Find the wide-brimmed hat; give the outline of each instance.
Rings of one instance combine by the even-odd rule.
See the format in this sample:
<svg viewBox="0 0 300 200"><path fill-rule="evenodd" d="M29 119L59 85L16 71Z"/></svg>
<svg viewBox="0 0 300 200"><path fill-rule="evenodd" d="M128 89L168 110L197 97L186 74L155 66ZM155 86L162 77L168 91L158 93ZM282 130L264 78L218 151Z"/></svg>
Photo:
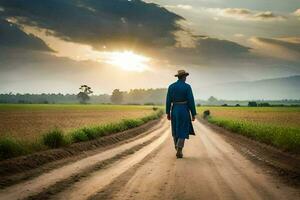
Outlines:
<svg viewBox="0 0 300 200"><path fill-rule="evenodd" d="M190 74L184 70L178 70L177 75L176 73L175 77L187 76Z"/></svg>

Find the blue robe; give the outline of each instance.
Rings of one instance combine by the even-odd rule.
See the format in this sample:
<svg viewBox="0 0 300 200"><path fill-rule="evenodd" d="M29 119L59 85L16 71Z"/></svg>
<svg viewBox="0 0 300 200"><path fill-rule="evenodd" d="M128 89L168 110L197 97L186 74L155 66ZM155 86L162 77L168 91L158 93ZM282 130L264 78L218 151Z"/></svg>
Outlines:
<svg viewBox="0 0 300 200"><path fill-rule="evenodd" d="M170 85L168 89L166 101L166 112L167 114L171 114L171 118L172 134L174 138L187 139L188 139L190 134L195 136L195 134L191 121L191 115L194 116L196 115L196 111L194 99L191 87L190 85L181 80L178 80L178 81ZM172 102L184 102L184 101L188 102L184 104L178 104Z"/></svg>

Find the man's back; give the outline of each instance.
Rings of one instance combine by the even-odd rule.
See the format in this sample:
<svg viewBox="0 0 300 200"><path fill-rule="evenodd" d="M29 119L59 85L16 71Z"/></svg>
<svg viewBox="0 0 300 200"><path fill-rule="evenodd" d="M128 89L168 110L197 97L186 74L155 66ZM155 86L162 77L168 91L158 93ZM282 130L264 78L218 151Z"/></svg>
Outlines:
<svg viewBox="0 0 300 200"><path fill-rule="evenodd" d="M191 121L195 120L196 110L192 90L189 84L185 83L186 77L190 74L183 70L179 70L177 75L175 75L179 80L169 86L166 101L166 112L170 121L171 119L172 130L172 134L177 152L176 155L178 159L183 157L182 151L184 144L185 139L189 139L189 135L195 135L194 130Z"/></svg>
<svg viewBox="0 0 300 200"><path fill-rule="evenodd" d="M194 99L191 87L190 85L181 80L179 80L169 86L168 90L166 108L167 106L167 113L169 113L171 108L171 103L182 102L187 102L187 104L191 112L192 116L194 116L196 115L196 111L195 106Z"/></svg>
<svg viewBox="0 0 300 200"><path fill-rule="evenodd" d="M172 103L173 102L187 101L188 89L189 91L190 86L186 83L183 81L179 80L169 86L169 90Z"/></svg>

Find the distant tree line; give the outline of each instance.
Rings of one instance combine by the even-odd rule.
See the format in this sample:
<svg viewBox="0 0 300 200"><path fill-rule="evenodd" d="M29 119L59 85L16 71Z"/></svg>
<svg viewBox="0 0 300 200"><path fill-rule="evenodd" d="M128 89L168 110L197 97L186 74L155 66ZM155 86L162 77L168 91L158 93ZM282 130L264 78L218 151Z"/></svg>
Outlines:
<svg viewBox="0 0 300 200"><path fill-rule="evenodd" d="M298 100L291 99L275 100L258 100L254 101L244 100L226 100L218 99L215 97L211 96L206 100L196 100L196 102L198 106L202 105L217 106L225 106L223 107L230 106L234 106L238 107L241 106L258 107L262 107L281 106L299 106L300 104L300 99Z"/></svg>
<svg viewBox="0 0 300 200"><path fill-rule="evenodd" d="M11 93L5 94L0 94L0 103L6 103L35 104L44 104L67 103L89 103L94 104L98 103L103 104L139 104L157 105L165 103L166 89L133 89L129 91L121 91L117 89L113 90L112 95L105 94L99 95L91 94L93 93L90 87L86 85L82 85L79 89L80 90L78 94L45 94L47 93L39 94L21 94L19 93L15 94Z"/></svg>
<svg viewBox="0 0 300 200"><path fill-rule="evenodd" d="M165 89L133 89L127 92L125 91L120 91L119 89L115 89L112 94L111 97L111 102L115 104L146 104L151 105L156 104L164 104L165 102L165 98L167 90Z"/></svg>
<svg viewBox="0 0 300 200"><path fill-rule="evenodd" d="M22 94L16 93L18 94L7 93L9 94L0 94L0 103L10 103L37 104L37 103L41 104L45 104L66 103L78 103L80 100L78 98L77 94L60 94L62 93L56 94L45 94L47 93L39 94ZM89 103L110 103L110 95L104 94L102 95L91 95L90 98Z"/></svg>
<svg viewBox="0 0 300 200"><path fill-rule="evenodd" d="M35 103L44 104L67 103L80 103L103 104L127 104L138 105L142 104L151 105L161 105L165 103L165 98L167 89L163 88L157 89L133 89L129 91L122 91L118 89L113 90L111 95L107 94L103 94L99 95L92 94L92 91L90 87L86 85L83 85L84 87L81 86L78 94L60 94L62 93L55 94L51 93L51 94L18 94L9 93L5 94L0 94L0 103L10 103L37 104ZM196 100L196 103L199 107L200 105L221 106L259 106L263 107L274 106L295 106L300 105L300 100L291 100L287 99L281 100L264 100L250 101L226 100L218 99L215 97L211 97L206 100Z"/></svg>

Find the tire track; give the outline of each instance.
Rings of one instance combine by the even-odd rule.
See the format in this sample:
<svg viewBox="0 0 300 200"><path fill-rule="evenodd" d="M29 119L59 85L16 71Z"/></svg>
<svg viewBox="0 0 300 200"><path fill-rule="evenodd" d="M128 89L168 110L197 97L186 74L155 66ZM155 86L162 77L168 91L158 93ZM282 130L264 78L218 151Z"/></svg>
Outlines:
<svg viewBox="0 0 300 200"><path fill-rule="evenodd" d="M50 199L65 199L80 200L87 199L112 182L116 178L135 165L140 162L148 155L161 145L166 139L169 135L169 130L167 130L157 139L134 154L123 160L120 160L110 167L104 170L96 171L90 174L90 176L79 181L72 185L67 189L56 195Z"/></svg>
<svg viewBox="0 0 300 200"><path fill-rule="evenodd" d="M165 120L163 127L154 131L143 137L125 144L123 144L117 147L85 158L50 171L46 173L27 181L22 182L7 188L0 190L0 199L11 199L9 200L18 199L24 199L29 197L33 197L44 191L48 188L54 185L58 182L65 180L72 176L75 176L81 172L92 167L121 153L132 148L137 145L145 142L151 140L154 136L158 136L163 132L165 132L168 127Z"/></svg>

